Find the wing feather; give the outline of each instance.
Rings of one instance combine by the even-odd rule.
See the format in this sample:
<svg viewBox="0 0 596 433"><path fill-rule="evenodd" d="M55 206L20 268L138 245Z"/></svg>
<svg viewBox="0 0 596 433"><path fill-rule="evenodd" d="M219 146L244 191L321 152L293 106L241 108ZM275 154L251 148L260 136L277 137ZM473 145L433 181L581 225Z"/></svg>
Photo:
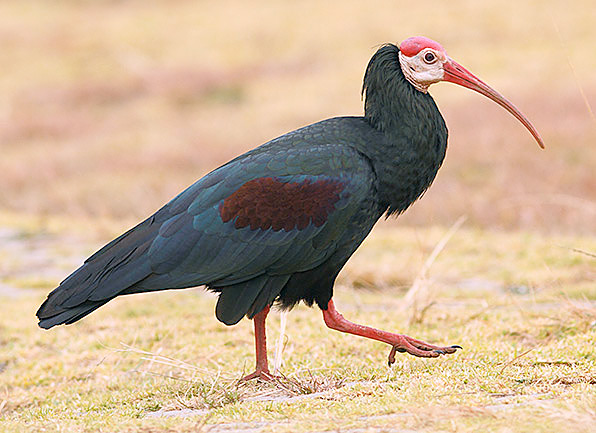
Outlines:
<svg viewBox="0 0 596 433"><path fill-rule="evenodd" d="M109 243L90 257L52 292L37 313L41 326L48 327L77 320L120 294L206 285L221 292L216 314L227 323L235 323L246 314L253 315L277 297L292 274L316 268L334 253L350 219L373 193L375 178L367 160L354 149L342 143L326 142L306 129L273 141L244 155L213 171L182 192L149 218ZM231 218L225 218L222 209L229 211Z"/></svg>

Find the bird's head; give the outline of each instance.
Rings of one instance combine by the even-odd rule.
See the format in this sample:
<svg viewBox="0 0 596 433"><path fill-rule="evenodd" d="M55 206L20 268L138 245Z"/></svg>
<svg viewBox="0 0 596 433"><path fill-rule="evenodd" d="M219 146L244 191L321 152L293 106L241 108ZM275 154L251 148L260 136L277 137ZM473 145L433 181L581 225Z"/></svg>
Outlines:
<svg viewBox="0 0 596 433"><path fill-rule="evenodd" d="M426 37L417 36L406 39L399 46L399 56L400 66L405 77L412 86L421 92L426 93L430 85L441 81L446 81L461 85L484 95L500 105L508 111L526 127L536 140L541 148L545 148L542 139L537 131L527 118L509 101L469 71L449 57L443 47L438 43Z"/></svg>

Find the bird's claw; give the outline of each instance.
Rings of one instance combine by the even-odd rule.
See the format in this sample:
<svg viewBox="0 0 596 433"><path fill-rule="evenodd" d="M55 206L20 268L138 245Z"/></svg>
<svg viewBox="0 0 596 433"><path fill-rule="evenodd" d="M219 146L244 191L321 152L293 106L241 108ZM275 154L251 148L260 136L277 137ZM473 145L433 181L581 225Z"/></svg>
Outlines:
<svg viewBox="0 0 596 433"><path fill-rule="evenodd" d="M404 349L400 348L396 347L398 346L393 346L389 354L388 359L388 365L390 368L392 364L395 363L395 357L396 351L404 351Z"/></svg>
<svg viewBox="0 0 596 433"><path fill-rule="evenodd" d="M252 373L245 376L238 381L239 384L255 379L262 382L274 382L276 379L278 377L270 373L268 369L267 370L263 369L257 369Z"/></svg>
<svg viewBox="0 0 596 433"><path fill-rule="evenodd" d="M458 345L454 345L445 347L438 347L404 335L402 340L397 344L393 345L388 357L388 365L391 366L395 361L395 356L397 352L403 353L405 352L418 357L436 357L447 354L455 353L458 349L462 349L462 347Z"/></svg>

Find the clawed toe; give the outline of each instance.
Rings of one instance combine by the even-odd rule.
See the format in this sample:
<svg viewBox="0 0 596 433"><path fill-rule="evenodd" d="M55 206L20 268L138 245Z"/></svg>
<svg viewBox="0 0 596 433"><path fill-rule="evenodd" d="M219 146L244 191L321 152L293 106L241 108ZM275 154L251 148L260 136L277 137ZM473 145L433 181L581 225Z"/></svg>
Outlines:
<svg viewBox="0 0 596 433"><path fill-rule="evenodd" d="M403 340L398 344L394 345L391 350L388 357L388 365L391 366L395 361L395 354L398 352L402 353L406 352L414 356L421 357L430 357L434 358L443 355L455 353L458 349L462 349L460 345L455 345L444 347L435 346L403 335Z"/></svg>

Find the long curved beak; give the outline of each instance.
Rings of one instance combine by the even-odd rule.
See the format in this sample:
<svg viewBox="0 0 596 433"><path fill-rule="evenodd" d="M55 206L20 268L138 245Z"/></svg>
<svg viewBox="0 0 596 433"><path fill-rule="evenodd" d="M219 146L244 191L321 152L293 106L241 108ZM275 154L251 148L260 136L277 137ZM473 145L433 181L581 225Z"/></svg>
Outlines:
<svg viewBox="0 0 596 433"><path fill-rule="evenodd" d="M527 118L510 102L504 97L462 66L450 58L448 58L444 65L444 76L443 81L451 82L465 87L480 93L502 106L525 126L536 140L539 146L544 149L544 143L539 133Z"/></svg>

